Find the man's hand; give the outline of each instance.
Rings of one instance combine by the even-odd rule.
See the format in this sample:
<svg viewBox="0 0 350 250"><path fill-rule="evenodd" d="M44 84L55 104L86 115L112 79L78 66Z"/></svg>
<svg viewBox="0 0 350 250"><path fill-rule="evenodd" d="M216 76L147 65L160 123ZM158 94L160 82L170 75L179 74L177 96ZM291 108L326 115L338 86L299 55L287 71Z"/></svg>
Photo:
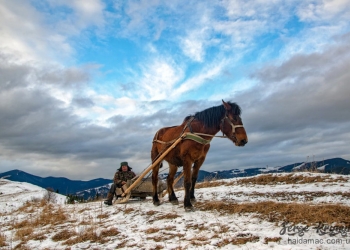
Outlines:
<svg viewBox="0 0 350 250"><path fill-rule="evenodd" d="M124 185L128 182L123 181L122 180L122 185Z"/></svg>

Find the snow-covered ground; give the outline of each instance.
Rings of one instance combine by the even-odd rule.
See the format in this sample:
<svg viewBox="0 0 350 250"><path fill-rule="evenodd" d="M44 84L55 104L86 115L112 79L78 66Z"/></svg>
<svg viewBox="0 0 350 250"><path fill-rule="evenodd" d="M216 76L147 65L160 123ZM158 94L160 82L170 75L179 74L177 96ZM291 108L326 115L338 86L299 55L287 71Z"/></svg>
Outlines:
<svg viewBox="0 0 350 250"><path fill-rule="evenodd" d="M203 187L196 190L197 201L194 212L185 212L183 206L183 190L176 191L180 204L175 206L167 202L167 195L160 206L155 208L150 197L143 201L131 200L125 204L115 204L111 206L105 206L102 201L79 204L65 204L64 196L58 195L50 201L52 205L37 205L40 199L46 196L48 191L27 183L21 183L0 179L0 249L13 249L19 246L20 249L350 249L350 228L333 228L333 231L324 227L316 229L316 225L297 224L298 227L284 227L283 220L278 221L260 216L256 213L239 212L229 213L226 208L218 206L211 209L204 206L208 203L235 206L245 204L269 202L282 203L319 205L338 204L350 209L350 185L349 176L314 173L305 173L292 174L280 173L267 176L294 179L291 183L275 181L267 183L253 181L263 176L218 180L219 186L215 186L214 181L209 183L214 187ZM51 211L53 216L60 214L54 221L40 223L40 218L46 217L41 213ZM343 221L332 221L339 226ZM27 226L32 228L24 233ZM334 211L335 214L344 212Z"/></svg>

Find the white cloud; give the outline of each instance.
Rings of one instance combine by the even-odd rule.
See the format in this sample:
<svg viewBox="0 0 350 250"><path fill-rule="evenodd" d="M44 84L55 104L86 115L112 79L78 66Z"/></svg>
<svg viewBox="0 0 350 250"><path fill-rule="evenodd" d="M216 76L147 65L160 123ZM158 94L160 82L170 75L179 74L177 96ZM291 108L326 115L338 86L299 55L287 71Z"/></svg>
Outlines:
<svg viewBox="0 0 350 250"><path fill-rule="evenodd" d="M142 75L141 75L139 80L137 80L138 84L138 90L135 90L136 98L139 98L144 101L149 100L149 101L166 99L173 96L173 91L179 81L184 77L184 73L183 69L174 63L169 60L160 58L155 58L143 64L141 68Z"/></svg>
<svg viewBox="0 0 350 250"><path fill-rule="evenodd" d="M192 35L189 37L181 39L182 49L184 54L193 60L198 62L202 62L203 60L204 54L203 41L197 38L196 35Z"/></svg>
<svg viewBox="0 0 350 250"><path fill-rule="evenodd" d="M349 1L345 0L329 0L325 1L303 2L297 10L297 14L302 21L312 22L339 21L343 21L347 22L350 15L350 6Z"/></svg>
<svg viewBox="0 0 350 250"><path fill-rule="evenodd" d="M215 61L215 62L211 64L204 68L194 76L187 80L182 83L178 88L174 89L172 96L176 98L178 98L182 95L201 86L203 84L209 79L215 78L217 76L221 73L222 73L223 68L229 63L225 60L221 60L220 62Z"/></svg>

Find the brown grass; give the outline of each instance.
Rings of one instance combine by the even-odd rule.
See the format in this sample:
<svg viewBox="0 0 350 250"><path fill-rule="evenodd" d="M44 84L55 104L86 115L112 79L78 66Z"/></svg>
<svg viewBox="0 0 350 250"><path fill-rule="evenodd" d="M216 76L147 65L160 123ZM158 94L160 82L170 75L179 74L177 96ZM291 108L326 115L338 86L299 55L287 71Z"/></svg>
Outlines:
<svg viewBox="0 0 350 250"><path fill-rule="evenodd" d="M302 184L320 182L347 182L347 179L341 176L340 176L336 178L330 178L330 175L324 176L317 175L311 176L306 176L294 174L282 175L265 174L263 175L256 176L254 177L241 179L237 180L236 184L246 184L269 185L273 185L281 183L286 184Z"/></svg>
<svg viewBox="0 0 350 250"><path fill-rule="evenodd" d="M280 237L265 237L264 240L264 244L268 244L270 242L280 242L282 238Z"/></svg>
<svg viewBox="0 0 350 250"><path fill-rule="evenodd" d="M92 227L87 227L83 232L79 233L77 233L73 231L68 230L64 230L53 236L52 239L55 241L61 241L66 240L62 243L65 245L72 245L83 242L88 241L93 242L97 242L102 244L108 241L110 237L112 237L120 234L120 232L115 228L111 228L102 230L99 234L96 232L96 228Z"/></svg>
<svg viewBox="0 0 350 250"><path fill-rule="evenodd" d="M230 242L231 244L236 245L242 245L247 243L248 242L255 242L259 241L260 238L258 236L254 236L250 234L246 234L248 235L241 236L237 236L237 238L233 238Z"/></svg>
<svg viewBox="0 0 350 250"><path fill-rule="evenodd" d="M197 237L192 237L194 238L190 239L192 245L197 246L201 246L209 244L210 242L208 238L204 236L195 236Z"/></svg>
<svg viewBox="0 0 350 250"><path fill-rule="evenodd" d="M350 226L350 207L338 204L334 205L324 204L317 205L305 203L306 204L294 203L279 203L271 201L238 204L232 202L214 201L212 202L198 202L197 207L203 211L216 210L222 213L233 214L255 213L257 217L272 222L279 222L286 221L297 224L301 223L309 225L318 223L320 222L329 224L336 223L347 226Z"/></svg>
<svg viewBox="0 0 350 250"><path fill-rule="evenodd" d="M242 192L228 192L227 195L230 196L261 197L263 197L277 199L280 201L295 201L299 200L306 201L313 201L315 198L328 196L332 197L333 196L340 196L345 199L346 199L350 198L350 192L336 192L332 193L319 191L320 192L301 191L303 192L277 192L273 193L263 192L256 192L256 191L248 193L244 192L240 191ZM226 199L229 200L229 198Z"/></svg>
<svg viewBox="0 0 350 250"><path fill-rule="evenodd" d="M216 244L216 246L221 247L222 247L229 244L238 245L242 245L247 243L248 242L255 242L259 241L260 238L258 236L254 236L250 234L240 234L233 238L225 238L220 242Z"/></svg>
<svg viewBox="0 0 350 250"><path fill-rule="evenodd" d="M102 219L108 218L109 216L109 214L108 213L105 213L98 215L97 218Z"/></svg>
<svg viewBox="0 0 350 250"><path fill-rule="evenodd" d="M245 185L249 184L252 185L254 184L259 185L265 185L288 184L302 184L320 182L325 182L329 183L336 182L348 182L348 179L342 176L338 176L335 178L331 178L331 175L319 176L320 175L309 176L305 176L292 173L292 174L283 175L265 174L260 175L252 177L235 180L227 182L223 181L216 181L216 179L208 180L201 182L196 184L196 188L205 188L221 186Z"/></svg>
<svg viewBox="0 0 350 250"><path fill-rule="evenodd" d="M31 248L30 248L27 246L26 246L24 242L23 242L19 243L19 244L15 246L14 250L18 250L16 249L21 250L31 250Z"/></svg>
<svg viewBox="0 0 350 250"><path fill-rule="evenodd" d="M0 234L0 247L4 247L7 246L6 239L5 235L1 233Z"/></svg>
<svg viewBox="0 0 350 250"><path fill-rule="evenodd" d="M66 240L72 237L77 235L77 233L71 230L64 229L53 236L52 237L51 239L54 241L61 241Z"/></svg>
<svg viewBox="0 0 350 250"><path fill-rule="evenodd" d="M196 188L207 188L219 186L224 185L228 182L223 181L219 181L215 178L210 178L208 179L204 179L204 181L202 182L196 183Z"/></svg>
<svg viewBox="0 0 350 250"><path fill-rule="evenodd" d="M112 227L114 228L105 229L101 231L100 235L101 239L103 237L110 237L115 236L120 234L120 230L119 232L116 228Z"/></svg>
<svg viewBox="0 0 350 250"><path fill-rule="evenodd" d="M149 228L143 231L147 234L149 234L156 233L160 231L160 229L158 228Z"/></svg>
<svg viewBox="0 0 350 250"><path fill-rule="evenodd" d="M151 211L147 211L146 214L146 215L151 216L157 213L156 211L152 210Z"/></svg>
<svg viewBox="0 0 350 250"><path fill-rule="evenodd" d="M122 211L126 214L127 214L131 213L136 209L129 207L131 208L127 208Z"/></svg>
<svg viewBox="0 0 350 250"><path fill-rule="evenodd" d="M26 227L24 228L18 229L15 234L15 239L18 240L25 242L29 240L28 238L33 234L34 230L34 229L30 227Z"/></svg>
<svg viewBox="0 0 350 250"><path fill-rule="evenodd" d="M166 214L162 214L158 216L155 218L153 219L156 220L170 219L174 219L179 217L179 215L175 213L168 213Z"/></svg>

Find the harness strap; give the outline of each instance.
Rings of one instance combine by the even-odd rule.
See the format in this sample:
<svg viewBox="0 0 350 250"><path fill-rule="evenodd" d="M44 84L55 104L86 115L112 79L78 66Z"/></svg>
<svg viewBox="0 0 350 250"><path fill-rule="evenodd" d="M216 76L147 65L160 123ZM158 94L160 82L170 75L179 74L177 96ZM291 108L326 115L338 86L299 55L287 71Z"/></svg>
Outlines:
<svg viewBox="0 0 350 250"><path fill-rule="evenodd" d="M163 144L170 144L176 141L176 139L166 142L158 140L158 139L154 140L153 141L153 142L157 142Z"/></svg>
<svg viewBox="0 0 350 250"><path fill-rule="evenodd" d="M191 134L192 132L193 134L192 126L191 128L191 123L194 119L194 116L193 116L188 120L187 125L184 129L187 127L189 128Z"/></svg>
<svg viewBox="0 0 350 250"><path fill-rule="evenodd" d="M203 138L196 134L192 133L187 133L183 139L187 139L192 140L204 145L210 144L211 140L207 140Z"/></svg>

